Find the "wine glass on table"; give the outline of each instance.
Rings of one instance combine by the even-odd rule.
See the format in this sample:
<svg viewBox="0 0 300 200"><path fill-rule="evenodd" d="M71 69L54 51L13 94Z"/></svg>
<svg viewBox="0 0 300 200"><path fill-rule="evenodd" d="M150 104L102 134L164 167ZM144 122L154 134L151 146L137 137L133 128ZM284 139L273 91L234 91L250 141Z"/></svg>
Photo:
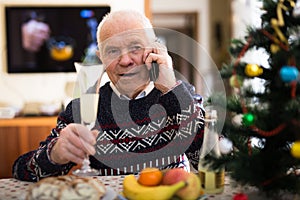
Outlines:
<svg viewBox="0 0 300 200"><path fill-rule="evenodd" d="M90 131L95 125L97 120L97 114L99 98L99 93L100 81L104 71L104 67L100 64L96 65L85 65L81 63L74 63L78 74L78 79L77 77L78 82L80 97L80 108L81 124L85 125ZM79 176L94 176L99 175L99 171L90 167L89 155L87 154L82 164L81 168L73 171L73 174Z"/></svg>

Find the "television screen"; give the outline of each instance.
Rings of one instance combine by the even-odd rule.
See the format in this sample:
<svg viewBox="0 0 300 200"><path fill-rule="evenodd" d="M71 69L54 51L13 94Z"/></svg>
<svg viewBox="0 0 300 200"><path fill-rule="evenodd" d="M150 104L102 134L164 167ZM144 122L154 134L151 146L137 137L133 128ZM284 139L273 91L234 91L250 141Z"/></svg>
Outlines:
<svg viewBox="0 0 300 200"><path fill-rule="evenodd" d="M96 32L98 24L102 19L110 10L110 6L88 6L84 7L70 6L56 6L42 7L26 6L5 7L6 24L7 54L7 73L30 73L53 72L75 72L74 62L82 62L89 64L100 63L100 60L96 57L95 52L97 47L96 38Z"/></svg>

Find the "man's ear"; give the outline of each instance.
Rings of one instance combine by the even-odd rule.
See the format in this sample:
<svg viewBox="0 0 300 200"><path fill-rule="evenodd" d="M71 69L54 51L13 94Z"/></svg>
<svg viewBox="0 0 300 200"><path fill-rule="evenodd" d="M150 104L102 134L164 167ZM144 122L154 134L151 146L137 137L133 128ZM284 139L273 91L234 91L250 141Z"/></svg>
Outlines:
<svg viewBox="0 0 300 200"><path fill-rule="evenodd" d="M96 54L98 58L102 61L100 51L98 50L96 50Z"/></svg>

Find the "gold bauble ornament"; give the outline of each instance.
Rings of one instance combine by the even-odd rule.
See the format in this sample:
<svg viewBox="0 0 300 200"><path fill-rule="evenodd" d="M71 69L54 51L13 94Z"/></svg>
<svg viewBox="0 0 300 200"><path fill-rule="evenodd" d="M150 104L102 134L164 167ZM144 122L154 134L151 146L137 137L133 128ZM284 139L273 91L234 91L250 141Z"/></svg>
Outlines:
<svg viewBox="0 0 300 200"><path fill-rule="evenodd" d="M293 157L300 159L300 141L295 141L292 146L291 149L291 153Z"/></svg>
<svg viewBox="0 0 300 200"><path fill-rule="evenodd" d="M259 65L255 64L247 64L245 68L245 74L250 77L255 77L261 75L263 72L263 70Z"/></svg>

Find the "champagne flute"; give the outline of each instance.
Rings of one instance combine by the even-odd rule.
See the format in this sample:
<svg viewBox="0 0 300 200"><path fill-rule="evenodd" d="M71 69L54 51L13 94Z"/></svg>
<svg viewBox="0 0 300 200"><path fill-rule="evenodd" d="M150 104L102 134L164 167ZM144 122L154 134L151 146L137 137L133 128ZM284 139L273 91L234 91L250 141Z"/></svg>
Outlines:
<svg viewBox="0 0 300 200"><path fill-rule="evenodd" d="M94 127L97 119L97 115L99 96L99 89L100 81L104 71L103 65L84 65L80 63L74 63L78 74L78 78L80 93L80 103L81 123L87 127L90 131ZM84 160L80 169L73 171L73 174L79 176L94 176L99 175L99 171L90 167L90 163L88 154Z"/></svg>

